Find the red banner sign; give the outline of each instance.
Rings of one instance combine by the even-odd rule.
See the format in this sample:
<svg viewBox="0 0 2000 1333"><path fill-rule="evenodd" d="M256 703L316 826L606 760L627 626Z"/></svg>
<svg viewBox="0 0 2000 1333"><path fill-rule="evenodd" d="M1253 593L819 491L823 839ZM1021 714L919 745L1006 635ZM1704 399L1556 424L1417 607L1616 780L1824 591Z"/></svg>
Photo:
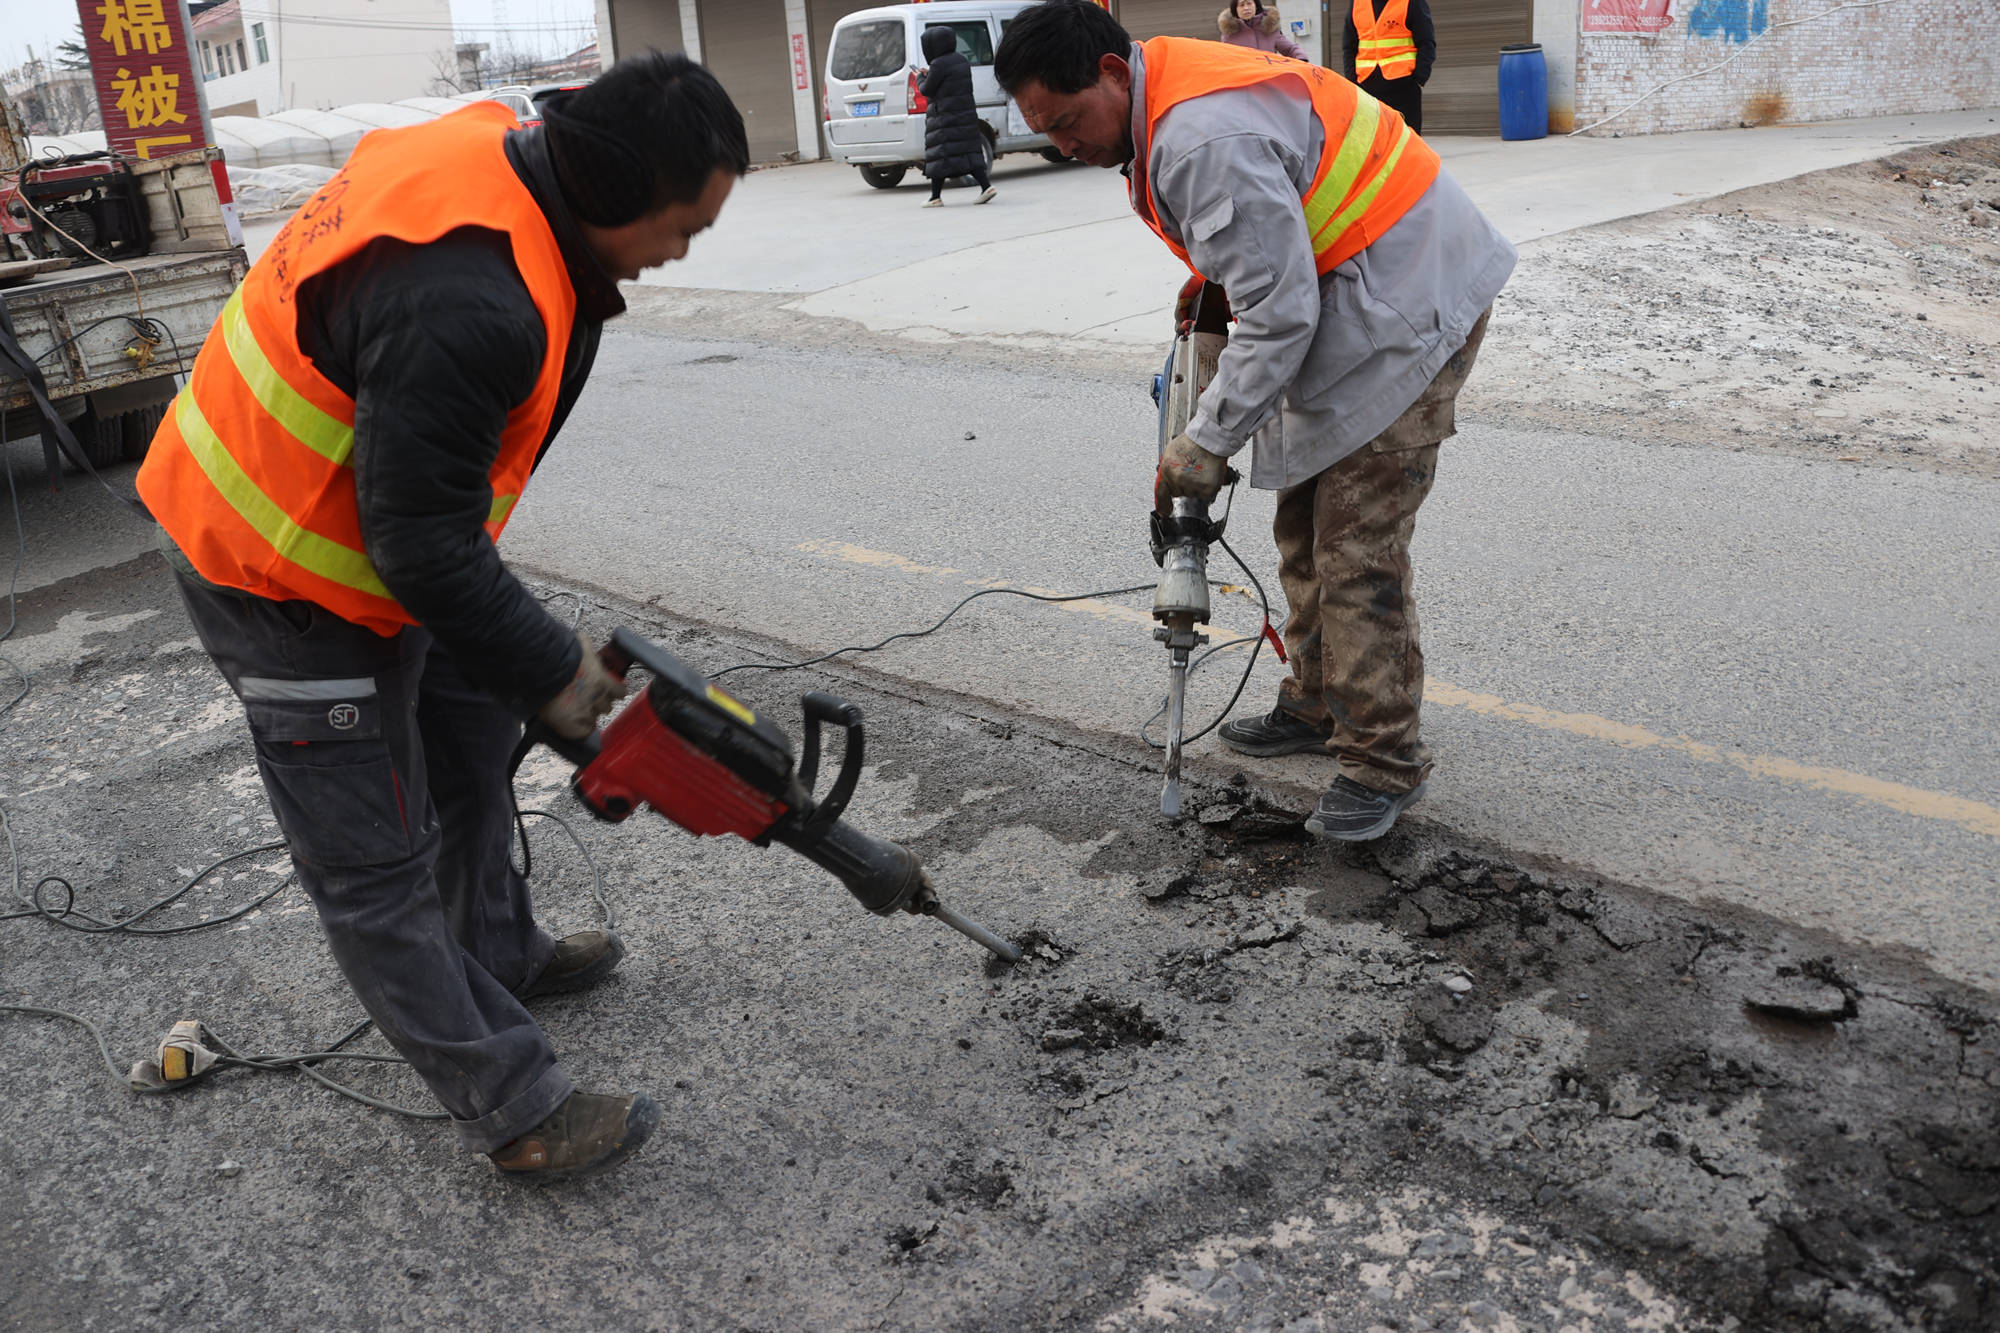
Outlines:
<svg viewBox="0 0 2000 1333"><path fill-rule="evenodd" d="M1648 34L1660 32L1672 26L1671 0L1585 0L1582 18L1582 32L1587 33L1635 33Z"/></svg>
<svg viewBox="0 0 2000 1333"><path fill-rule="evenodd" d="M189 26L183 0L77 0L103 125L112 154L145 160L205 147L210 142L200 104L200 90L188 36Z"/></svg>
<svg viewBox="0 0 2000 1333"><path fill-rule="evenodd" d="M809 90L810 80L806 49L806 35L801 32L792 32L791 40L795 85L796 90Z"/></svg>

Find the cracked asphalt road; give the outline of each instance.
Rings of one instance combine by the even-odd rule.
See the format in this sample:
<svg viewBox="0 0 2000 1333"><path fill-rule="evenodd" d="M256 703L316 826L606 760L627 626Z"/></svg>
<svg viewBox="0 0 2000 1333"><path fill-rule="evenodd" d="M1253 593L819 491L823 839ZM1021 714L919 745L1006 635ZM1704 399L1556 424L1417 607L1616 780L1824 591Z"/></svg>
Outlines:
<svg viewBox="0 0 2000 1333"><path fill-rule="evenodd" d="M610 985L539 1006L565 1060L587 1086L648 1088L667 1111L656 1140L617 1174L556 1191L510 1187L434 1128L357 1107L297 1078L228 1072L179 1095L140 1098L113 1083L73 1025L8 1017L9 1131L0 1142L0 1323L9 1328L580 1326L612 1328L1623 1329L1992 1327L2000 1044L1990 1000L1918 966L1745 912L1705 911L1631 887L1483 854L1431 832L1343 850L1305 840L1286 796L1220 780L1195 791L1196 819L1165 828L1138 749L842 668L830 676L744 679L744 696L783 717L811 684L848 693L868 712L870 765L853 818L920 851L949 902L1032 947L1009 969L929 921L869 918L805 861L731 842L693 842L658 818L576 830L602 871L633 953ZM60 873L93 911L132 910L210 859L270 836L235 705L190 638L160 567L147 559L32 594L7 652L50 661L0 730L7 811L30 881ZM240 1044L311 1048L356 1016L301 895L291 889L237 925L174 939L93 938L16 920L0 936L0 998L79 1009L102 1023L119 1058L134 1058L176 1018L199 1016ZM584 863L554 828L534 820L538 891L557 930L595 920ZM691 657L728 660L743 644L586 594L588 629L630 622ZM161 915L184 923L270 888L283 862L266 856ZM523 805L564 810L565 766L541 755L523 770ZM392 1068L353 1075L377 1094L420 1100L414 1080Z"/></svg>

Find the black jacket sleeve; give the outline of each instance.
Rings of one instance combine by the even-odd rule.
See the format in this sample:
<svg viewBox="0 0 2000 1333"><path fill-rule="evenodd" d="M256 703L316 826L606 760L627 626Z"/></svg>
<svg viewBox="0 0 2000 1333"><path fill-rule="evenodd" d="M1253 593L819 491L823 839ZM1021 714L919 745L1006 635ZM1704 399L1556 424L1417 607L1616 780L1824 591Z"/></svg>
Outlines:
<svg viewBox="0 0 2000 1333"><path fill-rule="evenodd" d="M576 637L549 614L506 568L484 527L494 503L488 477L509 412L529 395L540 369L546 341L542 322L517 271L504 235L467 228L423 247L383 239L314 282L318 289L301 295L301 342L317 366L356 399L354 474L363 544L382 581L408 612L451 654L467 677L524 718L567 685L579 664Z"/></svg>
<svg viewBox="0 0 2000 1333"><path fill-rule="evenodd" d="M1354 78L1359 39L1352 12L1351 6L1344 12L1342 42L1343 64L1342 73L1350 80Z"/></svg>
<svg viewBox="0 0 2000 1333"><path fill-rule="evenodd" d="M1436 57L1436 41L1435 26L1426 0L1410 0L1407 16L1407 24L1417 45L1417 60L1414 76L1419 86L1427 85Z"/></svg>
<svg viewBox="0 0 2000 1333"><path fill-rule="evenodd" d="M932 61L919 85L919 92L927 99L935 100L948 91L948 85L959 64L964 64L969 78L970 64L955 51L950 51Z"/></svg>

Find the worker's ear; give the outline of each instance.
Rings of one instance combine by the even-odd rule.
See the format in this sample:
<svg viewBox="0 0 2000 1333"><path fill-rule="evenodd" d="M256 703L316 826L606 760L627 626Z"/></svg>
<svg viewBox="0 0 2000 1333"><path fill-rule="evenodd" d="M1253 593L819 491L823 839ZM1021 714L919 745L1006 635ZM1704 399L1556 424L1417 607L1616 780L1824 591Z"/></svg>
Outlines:
<svg viewBox="0 0 2000 1333"><path fill-rule="evenodd" d="M1100 72L1100 84L1108 78L1119 90L1129 92L1132 82L1132 78L1129 63L1124 57L1113 54L1101 55L1098 67Z"/></svg>

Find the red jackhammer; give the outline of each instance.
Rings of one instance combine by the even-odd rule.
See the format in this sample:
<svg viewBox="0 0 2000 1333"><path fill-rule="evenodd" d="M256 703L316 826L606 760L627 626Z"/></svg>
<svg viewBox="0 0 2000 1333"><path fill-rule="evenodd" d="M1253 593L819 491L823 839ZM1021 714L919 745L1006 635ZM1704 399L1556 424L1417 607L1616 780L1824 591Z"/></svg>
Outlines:
<svg viewBox="0 0 2000 1333"><path fill-rule="evenodd" d="M865 750L861 709L824 691L802 695L805 730L803 755L795 765L791 742L783 732L670 652L621 627L599 654L608 670L622 678L637 664L652 677L643 690L598 732L580 741L563 740L539 725L532 726L522 748L542 742L578 766L571 787L592 813L609 822L621 821L645 804L696 836L733 834L759 846L778 841L834 874L871 913L886 916L898 911L935 917L1010 963L1023 958L1019 947L939 903L929 874L909 848L855 830L840 819L861 775ZM845 738L840 769L824 799L814 799L823 730L827 724L841 728Z"/></svg>

